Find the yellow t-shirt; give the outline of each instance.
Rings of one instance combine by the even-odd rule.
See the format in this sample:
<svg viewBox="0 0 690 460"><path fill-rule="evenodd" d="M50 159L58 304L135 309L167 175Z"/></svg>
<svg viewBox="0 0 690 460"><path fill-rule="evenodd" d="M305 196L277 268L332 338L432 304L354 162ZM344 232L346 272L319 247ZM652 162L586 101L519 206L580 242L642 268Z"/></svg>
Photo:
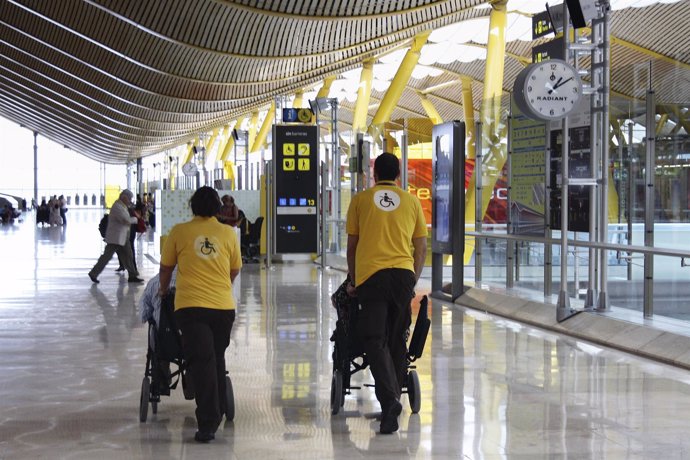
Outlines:
<svg viewBox="0 0 690 460"><path fill-rule="evenodd" d="M242 268L240 248L234 229L229 226L219 223L215 217L203 217L195 216L191 221L173 226L167 238L161 256L161 264L167 266L178 266L175 301L175 310L190 307L200 307L224 310L231 310L236 308L230 277L230 270Z"/></svg>
<svg viewBox="0 0 690 460"><path fill-rule="evenodd" d="M427 236L426 224L421 205L418 198L402 190L391 181L381 181L375 186L359 193L352 198L347 215L346 232L359 237L355 257L355 285L359 286L375 273L383 269L394 268L408 269L414 272L414 265L412 239Z"/></svg>

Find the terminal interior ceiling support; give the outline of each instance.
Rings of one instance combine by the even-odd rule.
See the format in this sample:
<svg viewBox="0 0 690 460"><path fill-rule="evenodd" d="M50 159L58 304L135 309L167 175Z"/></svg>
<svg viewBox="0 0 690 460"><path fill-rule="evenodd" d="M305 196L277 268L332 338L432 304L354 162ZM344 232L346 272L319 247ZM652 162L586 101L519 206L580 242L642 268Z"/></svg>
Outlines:
<svg viewBox="0 0 690 460"><path fill-rule="evenodd" d="M258 122L259 112L258 110L254 110L251 114L250 122L248 132L248 145L245 147L248 149L253 145L257 135ZM247 165L244 166L247 167Z"/></svg>
<svg viewBox="0 0 690 460"><path fill-rule="evenodd" d="M415 36L409 49L405 55L390 85L373 118L369 128L369 132L375 140L384 135L380 130L383 124L389 121L392 113L396 106L411 75L419 60L421 49L426 43L431 31L426 31Z"/></svg>
<svg viewBox="0 0 690 460"><path fill-rule="evenodd" d="M228 125L225 125L222 131L218 146L217 153L214 161L222 161L222 156L224 152L230 138L232 138L230 127L229 123Z"/></svg>
<svg viewBox="0 0 690 460"><path fill-rule="evenodd" d="M325 78L322 86L319 90L317 94L317 98L327 98L329 97L332 84L336 79L337 77L336 75L332 75Z"/></svg>
<svg viewBox="0 0 690 460"><path fill-rule="evenodd" d="M358 133L366 131L367 119L373 76L373 71L374 59L368 59L363 61L360 77L360 82L358 88L353 117L352 128L353 133Z"/></svg>
<svg viewBox="0 0 690 460"><path fill-rule="evenodd" d="M488 151L488 155L482 155L482 164L475 164L466 193L465 206L465 222L474 222L483 219L490 200L493 189L507 157L506 145L501 143L502 136L505 132L505 126L501 127L501 98L503 91L503 80L505 61L505 33L507 22L507 0L500 0L492 3L487 50L484 85L481 115L482 129L482 144ZM485 166L496 173L488 175L486 183L482 183L482 191L487 189L490 193L482 193L481 202L482 210L475 210L477 174L481 173ZM469 264L473 251L473 247L465 247L464 262ZM466 119L466 127L471 124Z"/></svg>
<svg viewBox="0 0 690 460"><path fill-rule="evenodd" d="M211 154L212 149L221 131L221 129L219 128L215 128L212 133L205 145L205 153L204 164L206 163Z"/></svg>
<svg viewBox="0 0 690 460"><path fill-rule="evenodd" d="M258 152L262 147L265 143L272 126L275 120L276 106L275 101L272 101L267 112L260 129L258 134L255 139L251 147L250 152ZM248 165L244 166L248 168Z"/></svg>
<svg viewBox="0 0 690 460"><path fill-rule="evenodd" d="M421 103L427 114L428 118L430 118L433 124L442 124L443 120L441 116L433 104L428 98L427 95L420 91L417 91Z"/></svg>
<svg viewBox="0 0 690 460"><path fill-rule="evenodd" d="M299 109L303 107L303 98L304 92L301 88L295 92L295 94L293 102L293 108Z"/></svg>

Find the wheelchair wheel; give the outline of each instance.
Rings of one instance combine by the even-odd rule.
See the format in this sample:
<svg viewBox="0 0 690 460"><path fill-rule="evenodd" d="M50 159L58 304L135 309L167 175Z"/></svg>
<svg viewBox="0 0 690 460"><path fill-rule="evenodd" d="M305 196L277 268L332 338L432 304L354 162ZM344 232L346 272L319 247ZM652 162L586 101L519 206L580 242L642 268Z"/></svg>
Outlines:
<svg viewBox="0 0 690 460"><path fill-rule="evenodd" d="M337 415L340 409L344 403L343 382L343 378L342 373L339 369L335 369L333 373L332 379L331 392L331 411L332 415Z"/></svg>
<svg viewBox="0 0 690 460"><path fill-rule="evenodd" d="M232 421L235 415L234 394L232 384L230 377L226 375L226 392L225 390L226 396L226 417L228 421Z"/></svg>
<svg viewBox="0 0 690 460"><path fill-rule="evenodd" d="M140 422L146 422L148 414L148 408L150 393L150 381L148 377L144 377L142 381L141 388L140 400L139 415Z"/></svg>
<svg viewBox="0 0 690 460"><path fill-rule="evenodd" d="M408 399L411 411L415 414L419 412L421 407L421 390L418 375L415 370L411 370L408 374L407 381L407 389Z"/></svg>

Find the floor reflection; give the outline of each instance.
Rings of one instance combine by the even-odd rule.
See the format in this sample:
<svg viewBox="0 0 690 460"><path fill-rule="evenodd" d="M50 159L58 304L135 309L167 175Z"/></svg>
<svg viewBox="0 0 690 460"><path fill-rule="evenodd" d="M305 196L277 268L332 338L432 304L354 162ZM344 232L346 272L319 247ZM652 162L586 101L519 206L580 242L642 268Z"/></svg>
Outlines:
<svg viewBox="0 0 690 460"><path fill-rule="evenodd" d="M370 387L352 391L337 417L330 414L332 332L337 318L328 298L345 277L343 273L306 264L275 265L268 269L256 263L242 269L238 313L226 357L235 392L236 420L223 425L214 443L202 447L191 441L195 430L194 404L184 399L179 389L161 401L157 415L150 414L147 423L138 423L138 397L145 364L146 328L139 322L136 305L144 286L127 284L125 276L115 273L116 259L106 268L96 286L85 276L103 249L97 226L101 211L70 210L68 227L62 228L37 228L29 220L0 228L0 270L4 287L0 307L0 458L370 458L412 459L425 458L508 459L690 457L688 414L690 410L690 374L684 371L432 299L430 305L431 329L423 357L415 363L422 392L421 412L412 416L405 395L399 433L389 436L378 435L378 404ZM138 264L145 279L157 273L153 235L137 239ZM372 383L368 370L354 376L353 385Z"/></svg>

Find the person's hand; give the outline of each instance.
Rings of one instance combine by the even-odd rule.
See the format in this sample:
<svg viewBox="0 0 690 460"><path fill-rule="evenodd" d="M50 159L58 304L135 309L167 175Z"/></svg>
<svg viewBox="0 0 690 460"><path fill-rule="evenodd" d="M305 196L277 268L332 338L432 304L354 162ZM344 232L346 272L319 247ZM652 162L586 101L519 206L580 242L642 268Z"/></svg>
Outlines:
<svg viewBox="0 0 690 460"><path fill-rule="evenodd" d="M351 297L357 297L357 294L355 286L351 283L349 283L346 288L346 290L347 294Z"/></svg>
<svg viewBox="0 0 690 460"><path fill-rule="evenodd" d="M164 298L168 293L168 290L159 289L158 291L158 295L160 298Z"/></svg>

